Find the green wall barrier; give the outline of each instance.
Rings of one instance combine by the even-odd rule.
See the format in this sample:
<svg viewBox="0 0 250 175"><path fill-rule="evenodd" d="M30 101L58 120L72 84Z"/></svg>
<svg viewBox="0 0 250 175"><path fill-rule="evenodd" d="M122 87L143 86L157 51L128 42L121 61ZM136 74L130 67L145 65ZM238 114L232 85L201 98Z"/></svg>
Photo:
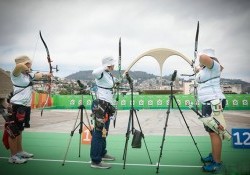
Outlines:
<svg viewBox="0 0 250 175"><path fill-rule="evenodd" d="M77 109L83 100L83 103L87 110L91 108L92 98L90 95L53 95L54 108L61 109ZM137 109L167 109L169 104L169 95L167 94L165 95L135 95L133 96L134 100L134 108ZM227 101L226 110L250 110L249 101L250 103L250 94L226 94ZM188 109L189 105L194 103L194 99L193 95L187 95L177 94L179 95L175 95L176 100L179 105L181 109ZM119 99L118 108L122 110L126 110L131 108L131 95L120 95ZM174 107L172 108L177 108L176 102L174 100Z"/></svg>

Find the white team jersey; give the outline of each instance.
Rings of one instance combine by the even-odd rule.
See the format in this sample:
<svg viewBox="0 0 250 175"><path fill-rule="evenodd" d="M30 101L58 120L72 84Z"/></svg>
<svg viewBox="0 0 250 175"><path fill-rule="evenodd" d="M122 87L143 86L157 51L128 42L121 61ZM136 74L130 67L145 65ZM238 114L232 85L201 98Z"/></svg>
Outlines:
<svg viewBox="0 0 250 175"><path fill-rule="evenodd" d="M13 85L14 89L13 96L10 101L11 103L16 104L27 106L31 106L32 94L32 86L28 86L31 80L30 81L30 76L26 74L22 74L22 72L20 75L16 77L12 74L11 73L11 78ZM32 78L34 78L34 74L30 74ZM20 87L15 87L17 86L22 86Z"/></svg>
<svg viewBox="0 0 250 175"><path fill-rule="evenodd" d="M199 85L198 86L198 98L201 103L215 99L225 99L225 97L223 93L222 92L220 85L220 75L221 73L220 68L220 64L215 61L213 61L214 66L210 69L206 67L204 68L197 74L196 79Z"/></svg>
<svg viewBox="0 0 250 175"><path fill-rule="evenodd" d="M110 72L106 72L105 69L106 68L101 67L96 69L92 72L92 73L95 78L95 80L97 87L97 98L108 102L112 105L116 104L115 103L113 96L113 95L114 77L112 76Z"/></svg>

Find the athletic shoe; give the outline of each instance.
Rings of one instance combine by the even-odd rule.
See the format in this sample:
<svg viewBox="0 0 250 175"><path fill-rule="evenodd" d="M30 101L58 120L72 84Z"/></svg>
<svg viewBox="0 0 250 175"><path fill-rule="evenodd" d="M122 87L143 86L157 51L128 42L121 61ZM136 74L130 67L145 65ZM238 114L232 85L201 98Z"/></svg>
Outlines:
<svg viewBox="0 0 250 175"><path fill-rule="evenodd" d="M105 154L102 158L103 161L114 161L115 159L116 158L107 154Z"/></svg>
<svg viewBox="0 0 250 175"><path fill-rule="evenodd" d="M106 163L102 163L104 162L97 163L91 162L91 167L94 168L104 169L108 169L111 168L111 165L110 165Z"/></svg>
<svg viewBox="0 0 250 175"><path fill-rule="evenodd" d="M201 161L206 163L210 162L214 162L213 161L212 153L208 153L210 154L206 157L205 158L201 158Z"/></svg>
<svg viewBox="0 0 250 175"><path fill-rule="evenodd" d="M29 153L24 151L17 153L16 155L20 156L18 157L26 158L30 158L34 157L34 154Z"/></svg>
<svg viewBox="0 0 250 175"><path fill-rule="evenodd" d="M220 170L222 166L222 163L212 162L211 164L207 165L206 165L202 167L203 171L208 172L216 172Z"/></svg>
<svg viewBox="0 0 250 175"><path fill-rule="evenodd" d="M22 164L27 162L27 159L25 159L21 157L18 156L18 155L14 155L10 157L8 161L10 162L8 163L12 163L15 164L13 163L18 164Z"/></svg>

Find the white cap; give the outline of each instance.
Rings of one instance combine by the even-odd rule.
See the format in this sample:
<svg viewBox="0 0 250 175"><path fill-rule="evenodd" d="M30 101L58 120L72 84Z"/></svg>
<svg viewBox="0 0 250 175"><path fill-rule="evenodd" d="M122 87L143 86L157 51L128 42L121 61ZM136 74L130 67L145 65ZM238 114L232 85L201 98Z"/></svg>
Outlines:
<svg viewBox="0 0 250 175"><path fill-rule="evenodd" d="M109 57L104 57L102 60L102 65L105 66L111 66L115 64L115 59L111 56L107 56Z"/></svg>
<svg viewBox="0 0 250 175"><path fill-rule="evenodd" d="M208 49L203 49L201 53L198 55L202 55L202 54L206 55L210 57L216 57L215 54L215 50L210 48L206 48Z"/></svg>
<svg viewBox="0 0 250 175"><path fill-rule="evenodd" d="M218 59L216 58L215 54L215 50L210 48L206 48L208 49L203 49L201 53L198 55L206 55L210 57L212 57L212 59L219 63L221 68L221 72L224 68L220 63Z"/></svg>
<svg viewBox="0 0 250 175"><path fill-rule="evenodd" d="M28 63L32 63L31 59L27 56L19 56L21 57L17 57L15 60L16 64L23 63L24 64Z"/></svg>

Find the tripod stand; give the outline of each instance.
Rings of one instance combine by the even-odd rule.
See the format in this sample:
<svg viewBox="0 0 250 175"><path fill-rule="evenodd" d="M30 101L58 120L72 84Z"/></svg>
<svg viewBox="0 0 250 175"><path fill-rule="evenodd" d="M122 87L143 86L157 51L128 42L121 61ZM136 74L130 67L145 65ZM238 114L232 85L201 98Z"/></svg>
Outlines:
<svg viewBox="0 0 250 175"><path fill-rule="evenodd" d="M160 148L161 148L158 161L156 170L157 169L156 173L160 172L159 171L160 160L162 156L162 154L165 138L166 130L168 122L170 111L171 105L173 109L173 102L175 102L182 117L193 141L201 158L203 157L202 156L199 149L198 148L196 141L195 141L190 129L183 114L177 101L175 96L173 94L173 81L174 83L176 76L177 72L176 69L172 76L170 85L171 89L171 93L169 97L169 104L167 112L167 115L165 123L163 135L161 144ZM206 164L203 161L204 165ZM204 159L200 159L202 160Z"/></svg>
<svg viewBox="0 0 250 175"><path fill-rule="evenodd" d="M151 158L148 150L144 136L136 111L134 108L133 101L133 81L129 76L127 72L126 75L128 81L130 85L131 93L131 107L129 117L128 125L126 135L126 140L124 149L123 158L124 162L123 167L124 170L125 168L126 161L127 155L127 150L129 137L131 132L132 132L133 135L135 130L134 125L134 114L135 116L141 133L142 139L143 137L144 142L151 165L152 163Z"/></svg>
<svg viewBox="0 0 250 175"><path fill-rule="evenodd" d="M68 154L68 152L71 142L73 136L76 129L79 127L79 155L78 155L80 158L81 150L81 144L82 136L82 132L83 124L90 132L91 134L91 127L88 117L85 106L83 105L83 93L82 95L82 104L80 105L79 105L78 109L79 109L77 117L72 130L70 134L71 137L70 138L67 148L64 158L62 165L63 166L64 166L67 154ZM88 123L89 127L83 122L83 111L84 109L85 113ZM77 124L78 119L79 115L79 111L80 113L80 122Z"/></svg>

